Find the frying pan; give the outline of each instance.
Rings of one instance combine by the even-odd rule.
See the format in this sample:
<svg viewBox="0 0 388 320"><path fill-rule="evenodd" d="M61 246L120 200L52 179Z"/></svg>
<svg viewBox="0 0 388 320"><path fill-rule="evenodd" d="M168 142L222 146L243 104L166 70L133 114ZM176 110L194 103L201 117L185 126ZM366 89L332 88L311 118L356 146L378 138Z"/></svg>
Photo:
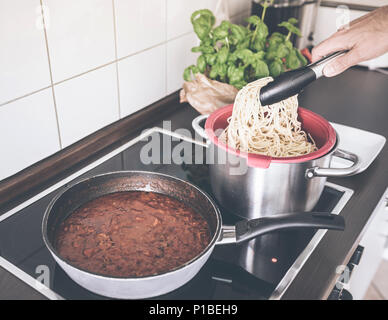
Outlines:
<svg viewBox="0 0 388 320"><path fill-rule="evenodd" d="M243 220L232 226L222 225L222 218L218 207L208 195L194 185L175 177L159 173L139 171L119 171L95 176L76 183L57 195L50 203L44 214L42 226L42 233L45 244L55 260L71 279L83 287L95 293L112 298L131 299L147 298L164 294L173 291L186 283L194 277L209 258L215 246L222 244L243 242L272 231L291 228L317 228L343 230L345 225L344 220L341 216L311 212L307 213L300 213L284 214L250 220ZM126 278L102 275L77 267L59 255L54 245L57 230L61 223L76 209L89 201L107 194L125 191L136 191L155 192L173 197L194 209L196 213L200 214L207 220L211 234L211 240L201 253L181 266L164 273L152 276Z"/></svg>

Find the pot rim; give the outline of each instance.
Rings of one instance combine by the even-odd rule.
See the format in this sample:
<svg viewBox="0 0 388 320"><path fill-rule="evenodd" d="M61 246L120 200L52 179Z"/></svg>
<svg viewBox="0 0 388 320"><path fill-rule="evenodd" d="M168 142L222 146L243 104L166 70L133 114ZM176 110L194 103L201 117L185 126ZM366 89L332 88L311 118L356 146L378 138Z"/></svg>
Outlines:
<svg viewBox="0 0 388 320"><path fill-rule="evenodd" d="M208 252L213 250L219 239L223 229L222 217L217 205L207 193L188 181L166 174L157 172L137 170L123 170L121 171L115 171L94 175L78 181L70 185L56 195L50 202L45 211L41 226L42 237L46 247L54 258L60 261L65 265L74 269L78 272L82 274L108 280L121 281L137 281L151 279L155 279L169 275L184 269L188 266L193 264ZM117 174L147 174L169 178L185 183L196 190L200 193L203 194L207 201L209 201L212 206L217 222L216 228L209 243L201 252L191 259L183 264L173 269L153 275L149 275L137 277L122 277L106 275L90 271L84 268L76 266L59 254L49 238L48 231L48 220L54 206L60 198L64 196L69 190L75 186L103 176L113 176Z"/></svg>
<svg viewBox="0 0 388 320"><path fill-rule="evenodd" d="M327 133L326 138L326 143L317 150L308 154L299 156L289 157L274 157L258 154L248 153L235 149L220 141L214 131L214 126L217 119L227 113L232 114L233 104L230 104L219 109L212 113L207 119L205 125L205 131L209 139L213 144L227 152L237 156L245 158L249 167L268 168L271 163L281 163L285 164L306 162L312 160L317 159L327 154L333 149L336 144L337 139L337 135L334 129L326 119L319 115L307 109L300 107L298 109L298 114L302 114L307 115L315 121L315 123L325 129Z"/></svg>

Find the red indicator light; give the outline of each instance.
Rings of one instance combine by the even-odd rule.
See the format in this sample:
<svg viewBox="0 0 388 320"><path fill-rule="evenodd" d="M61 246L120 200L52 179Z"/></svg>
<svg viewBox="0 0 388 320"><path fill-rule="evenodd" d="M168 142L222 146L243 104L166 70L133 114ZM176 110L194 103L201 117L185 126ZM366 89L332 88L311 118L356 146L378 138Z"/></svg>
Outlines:
<svg viewBox="0 0 388 320"><path fill-rule="evenodd" d="M274 263L275 263L279 260L277 258L273 257L272 259L271 257L271 262Z"/></svg>

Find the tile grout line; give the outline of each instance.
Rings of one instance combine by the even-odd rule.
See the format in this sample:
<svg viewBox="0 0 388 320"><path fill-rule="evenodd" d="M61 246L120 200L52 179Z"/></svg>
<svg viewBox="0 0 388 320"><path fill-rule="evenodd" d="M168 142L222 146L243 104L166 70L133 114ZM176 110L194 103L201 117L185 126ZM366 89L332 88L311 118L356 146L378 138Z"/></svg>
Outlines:
<svg viewBox="0 0 388 320"><path fill-rule="evenodd" d="M121 61L136 55L147 51L153 49L166 43L166 41L163 41L152 46L141 50L111 61L104 64L88 70L70 77L63 80L61 80L53 84L54 86L65 82L84 75L90 72L92 72L110 65Z"/></svg>
<svg viewBox="0 0 388 320"><path fill-rule="evenodd" d="M56 82L51 85L45 87L26 94L5 102L1 103L0 106L1 107L10 103L14 102L23 98L39 92L49 88L53 85L54 86L68 81L77 78L86 74L97 70L110 65L121 61L136 55L155 48L164 44L166 44L166 41L164 41L147 48L134 53L122 57L115 60L113 60L104 64L75 75L60 81ZM169 41L174 40L178 38L174 38ZM183 36L188 34L188 33L181 35Z"/></svg>
<svg viewBox="0 0 388 320"><path fill-rule="evenodd" d="M122 116L121 109L121 105L120 86L119 78L118 59L117 40L117 35L116 20L115 5L114 0L112 0L113 22L114 35L115 53L115 58L116 78L117 89L118 107L118 115L120 120Z"/></svg>
<svg viewBox="0 0 388 320"><path fill-rule="evenodd" d="M11 100L6 101L2 103L0 103L0 107L1 107L14 102L21 99L25 98L32 95L36 93L38 93L44 90L51 88L51 85L44 87L40 89L34 91L23 95L18 97Z"/></svg>
<svg viewBox="0 0 388 320"><path fill-rule="evenodd" d="M60 149L62 149L62 142L60 128L58 114L56 101L54 87L53 81L52 70L51 61L49 51L48 40L46 26L45 18L45 14L43 6L43 0L40 0L41 9L42 17L43 28L45 40L47 54L49 67L50 78L54 107L55 114L57 127L58 139Z"/></svg>
<svg viewBox="0 0 388 320"><path fill-rule="evenodd" d="M48 41L45 23L44 19L43 4L43 0L40 0L42 16L44 28L44 34L49 66L51 85L42 88L23 95L4 102L0 104L0 108L6 105L34 94L47 89L51 87L52 91L56 116L60 145L62 145L59 129L59 122L57 112L56 100L55 97L54 86L76 78L97 70L107 66L114 63L116 64L116 69L118 89L118 94L120 93L119 90L118 61L119 62L135 55L139 54L157 47L162 45L166 45L165 50L165 62L166 80L165 91L167 95L167 46L168 42L176 40L188 35L194 31L189 31L181 34L170 39L167 38L167 0L165 0L165 13L166 17L165 40L152 46L135 52L122 57L118 59L117 48L117 32L115 22L115 13L114 0L112 0L114 20L115 51L115 60L106 63L96 67L62 80L58 81L54 83L52 78L51 63L49 54ZM241 11L230 18L233 18L244 13L244 11ZM121 118L121 113L120 98L119 99L119 115Z"/></svg>
<svg viewBox="0 0 388 320"><path fill-rule="evenodd" d="M49 88L65 82L79 77L107 66L121 61L136 55L155 48L162 45L167 45L168 42L174 41L190 34L194 31L190 31L180 35L167 40L163 41L152 46L127 55L104 64L75 75L57 82L52 82L52 84L43 88L34 91L23 95L13 99L7 101L0 104L0 107L4 106L8 104L29 96ZM46 48L48 51L48 45L46 35L46 30L45 32ZM51 72L51 61L49 61L50 77L52 77Z"/></svg>
<svg viewBox="0 0 388 320"><path fill-rule="evenodd" d="M53 86L61 84L68 81L82 76L89 73L100 69L115 63L116 61L117 60L113 60L111 61L93 68L83 72L70 77L59 81L52 84L55 85Z"/></svg>

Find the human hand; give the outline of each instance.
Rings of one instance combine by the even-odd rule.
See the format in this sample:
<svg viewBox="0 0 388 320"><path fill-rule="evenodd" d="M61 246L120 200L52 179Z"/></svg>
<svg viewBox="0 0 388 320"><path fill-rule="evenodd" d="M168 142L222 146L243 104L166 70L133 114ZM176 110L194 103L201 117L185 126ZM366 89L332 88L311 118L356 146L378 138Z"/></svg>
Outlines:
<svg viewBox="0 0 388 320"><path fill-rule="evenodd" d="M312 61L314 62L331 53L342 50L350 50L344 55L339 57L334 60L324 68L323 72L325 76L330 77L337 75L344 71L350 67L364 61L372 59L388 52L388 6L384 6L369 13L351 22L349 27L340 28L336 33L312 49Z"/></svg>

